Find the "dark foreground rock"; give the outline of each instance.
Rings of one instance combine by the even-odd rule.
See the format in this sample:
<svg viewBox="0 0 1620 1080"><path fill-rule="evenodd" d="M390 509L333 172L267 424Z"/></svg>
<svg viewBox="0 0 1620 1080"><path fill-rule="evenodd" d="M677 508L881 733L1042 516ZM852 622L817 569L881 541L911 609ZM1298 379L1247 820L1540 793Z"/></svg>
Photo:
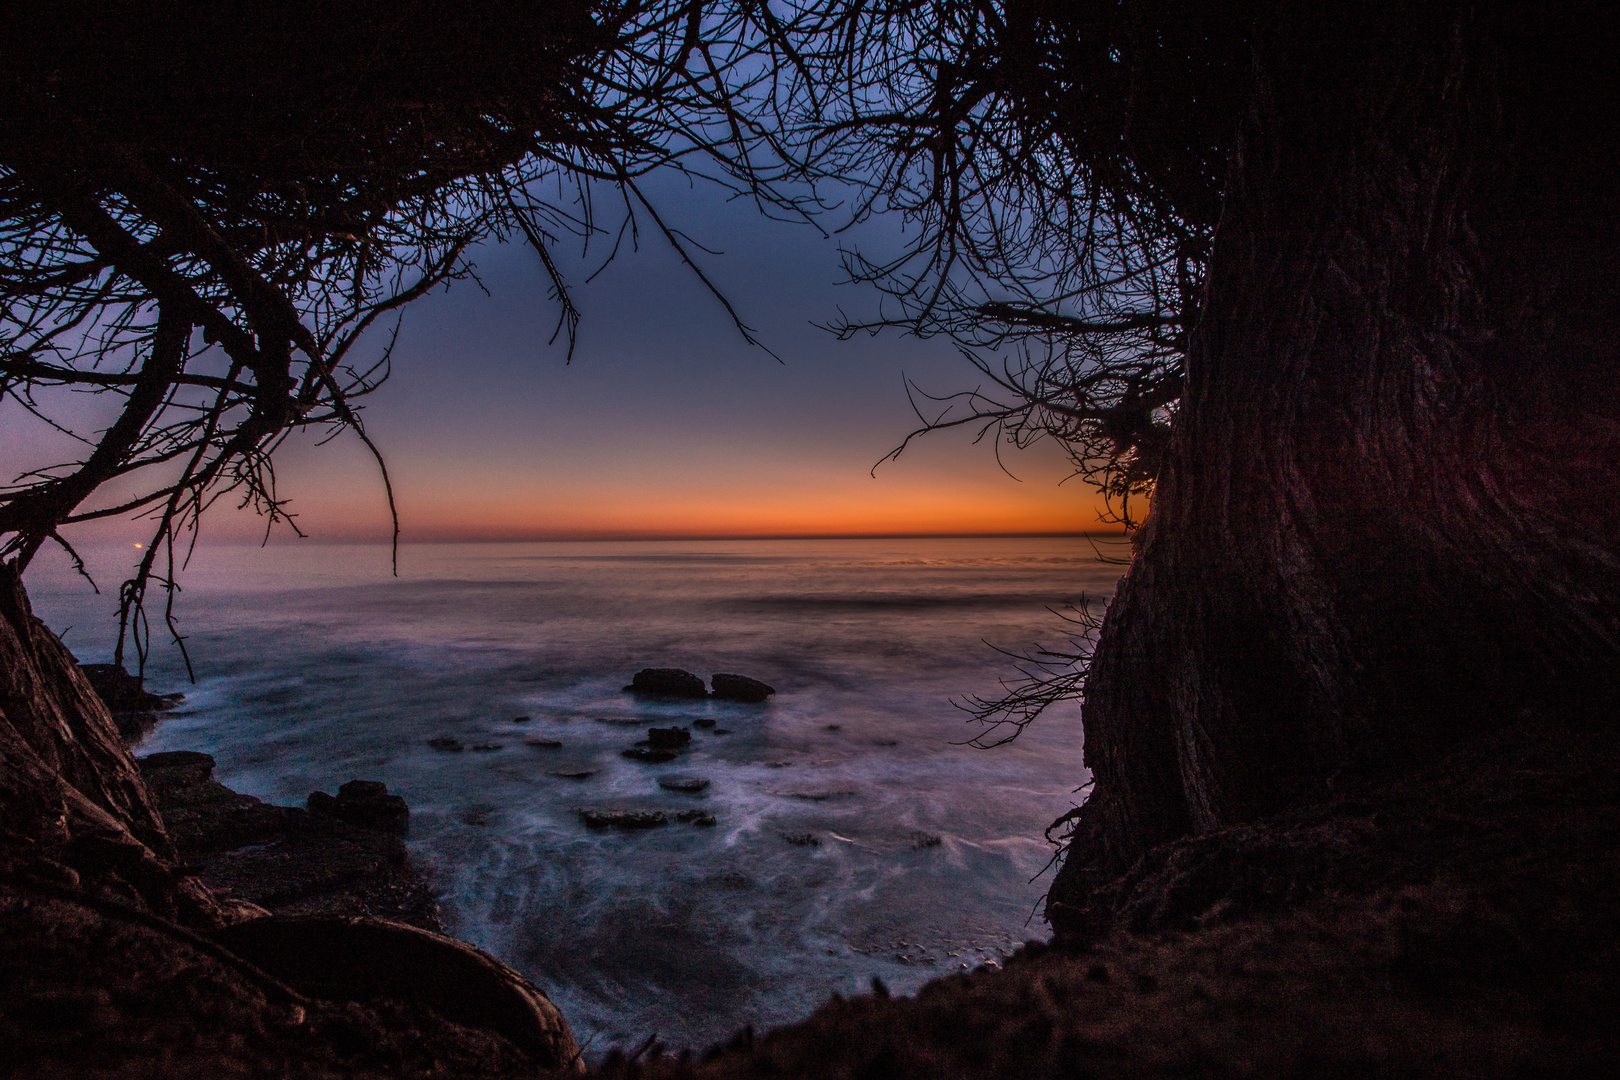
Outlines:
<svg viewBox="0 0 1620 1080"><path fill-rule="evenodd" d="M1620 1075L1620 733L1548 722L1471 742L1398 778L1356 783L1328 805L1156 848L1126 876L1058 901L1097 909L1056 946L1027 945L1000 972L982 968L932 981L912 999L892 999L884 992L830 1001L805 1022L757 1038L748 1030L695 1065L668 1058L606 1064L603 1074L736 1080L761 1076L903 1080L1240 1077L1579 1077Z"/></svg>
<svg viewBox="0 0 1620 1080"><path fill-rule="evenodd" d="M701 678L682 669L672 668L644 668L634 675L631 684L625 687L626 691L644 696L683 699L707 698L708 692Z"/></svg>
<svg viewBox="0 0 1620 1080"><path fill-rule="evenodd" d="M181 862L214 891L287 915L344 915L385 917L437 932L442 928L435 900L408 860L401 836L404 800L362 782L359 788L345 785L350 797L324 800L354 808L354 818L267 804L254 797L238 794L213 779L214 759L203 753L171 752L139 759L141 772L178 851Z"/></svg>
<svg viewBox="0 0 1620 1080"><path fill-rule="evenodd" d="M337 797L318 791L310 794L305 806L313 816L336 819L357 825L403 836L409 831L409 808L403 797L388 793L386 785L379 781L353 780L340 786Z"/></svg>
<svg viewBox="0 0 1620 1080"><path fill-rule="evenodd" d="M716 673L710 678L715 699L747 703L761 703L776 692L774 688L758 680L736 674Z"/></svg>
<svg viewBox="0 0 1620 1080"><path fill-rule="evenodd" d="M238 924L214 933L213 940L302 993L321 1000L374 1002L381 1000L422 1006L449 1021L494 1032L517 1045L539 1068L580 1069L580 1052L563 1017L542 991L487 954L465 943L394 921L358 918L288 918L274 917Z"/></svg>
<svg viewBox="0 0 1620 1080"><path fill-rule="evenodd" d="M120 666L112 664L80 664L79 669L109 709L121 737L127 742L135 743L153 729L166 711L173 710L183 699L183 695L177 693L161 695L146 690L143 677L131 674Z"/></svg>
<svg viewBox="0 0 1620 1080"><path fill-rule="evenodd" d="M538 1061L494 1026L458 1022L410 999L369 1002L310 997L211 941L132 908L38 884L7 881L0 892L0 1044L4 1047L5 1075L16 1080L105 1077L123 1080L207 1080L226 1077L372 1078L393 1080L453 1076L467 1080L535 1076Z"/></svg>

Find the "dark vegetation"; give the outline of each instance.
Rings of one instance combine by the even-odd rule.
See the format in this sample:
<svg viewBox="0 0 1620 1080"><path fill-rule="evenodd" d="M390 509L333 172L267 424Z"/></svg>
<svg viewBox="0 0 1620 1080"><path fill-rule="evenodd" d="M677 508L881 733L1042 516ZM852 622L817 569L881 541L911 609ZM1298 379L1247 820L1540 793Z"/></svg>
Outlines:
<svg viewBox="0 0 1620 1080"><path fill-rule="evenodd" d="M173 579L173 541L214 498L233 492L280 519L269 454L291 429L327 425L362 431L355 405L386 371L352 359L364 328L469 269L469 244L519 236L545 260L556 236L597 228L592 200L609 191L680 246L634 182L651 167L703 169L781 213L812 213L818 181L858 193L851 214L908 213L915 242L897 260L847 262L883 299L876 314L835 328L952 335L985 380L970 393L917 398L925 430L967 424L1015 445L1055 436L1136 531L1130 569L1095 633L1082 612L1078 647L1043 654L986 716L1023 724L1059 697L1083 692L1089 799L1061 820L1066 850L1045 910L1061 950L1031 950L1006 973L941 981L913 1002L835 1001L803 1027L721 1053L703 1072L851 1075L1527 1075L1613 1071L1617 956L1614 710L1620 682L1620 241L1615 13L1596 2L1519 5L1041 0L825 3L789 10L749 4L381 6L268 5L228 19L194 5L7 11L10 58L0 77L0 379L9 398L50 421L64 388L118 396L121 412L74 463L22 479L0 498L6 554L0 696L10 941L58 950L92 939L158 957L152 925L219 926L222 906L184 868L102 704L27 606L17 575L40 546L89 516L148 511L158 540L123 597L136 628L147 583ZM186 943L223 998L178 986L177 1001L264 996ZM133 503L94 503L97 485L132 473L151 478ZM112 902L157 921L100 927ZM466 1051L469 1070L506 1068L482 1043ZM572 330L566 283L552 277L565 333Z"/></svg>

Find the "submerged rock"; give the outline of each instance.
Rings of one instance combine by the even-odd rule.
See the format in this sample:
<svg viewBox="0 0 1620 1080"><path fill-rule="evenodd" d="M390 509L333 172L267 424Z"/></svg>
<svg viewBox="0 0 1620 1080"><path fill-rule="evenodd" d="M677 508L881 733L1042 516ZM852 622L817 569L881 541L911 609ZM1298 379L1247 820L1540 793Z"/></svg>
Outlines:
<svg viewBox="0 0 1620 1080"><path fill-rule="evenodd" d="M525 745L537 749L560 749L563 745L561 741L557 740L538 738L525 739Z"/></svg>
<svg viewBox="0 0 1620 1080"><path fill-rule="evenodd" d="M646 747L632 747L621 752L621 756L629 759L652 764L666 763L675 760L678 756L675 751L664 749L657 749Z"/></svg>
<svg viewBox="0 0 1620 1080"><path fill-rule="evenodd" d="M717 819L714 814L706 811L693 809L678 812L675 816L675 820L698 827L712 827L717 825Z"/></svg>
<svg viewBox="0 0 1620 1080"><path fill-rule="evenodd" d="M627 830L639 830L665 826L669 819L662 811L630 810L608 810L579 808L577 812L583 823L590 828L615 828Z"/></svg>
<svg viewBox="0 0 1620 1080"><path fill-rule="evenodd" d="M692 741L690 731L680 727L659 728L655 727L648 729L648 742L655 749L669 749L673 750L686 748Z"/></svg>
<svg viewBox="0 0 1620 1080"><path fill-rule="evenodd" d="M575 780L583 780L595 775L596 770L592 769L583 769L579 770L562 770L554 771L551 775L561 778Z"/></svg>
<svg viewBox="0 0 1620 1080"><path fill-rule="evenodd" d="M820 846L820 840L813 833L793 834L789 834L783 833L782 838L790 844L797 846Z"/></svg>
<svg viewBox="0 0 1620 1080"><path fill-rule="evenodd" d="M426 744L438 753L457 753L462 752L466 749L458 739L446 736L429 739Z"/></svg>
<svg viewBox="0 0 1620 1080"><path fill-rule="evenodd" d="M696 718L691 721L694 727L703 728L714 728L717 722L711 718Z"/></svg>
<svg viewBox="0 0 1620 1080"><path fill-rule="evenodd" d="M666 790L690 794L701 793L710 786L710 782L707 778L693 777L670 776L661 778L658 782L660 787Z"/></svg>
<svg viewBox="0 0 1620 1080"><path fill-rule="evenodd" d="M723 673L717 673L711 676L714 697L721 700L749 703L761 703L776 692L774 688L760 681L742 675Z"/></svg>
<svg viewBox="0 0 1620 1080"><path fill-rule="evenodd" d="M634 676L632 682L625 690L639 695L688 699L705 698L709 695L701 678L682 669L674 668L644 668Z"/></svg>
<svg viewBox="0 0 1620 1080"><path fill-rule="evenodd" d="M335 798L320 791L311 792L306 804L311 815L335 818L359 825L401 835L408 831L409 811L407 803L401 796L389 794L384 783L376 781L354 780L341 786Z"/></svg>

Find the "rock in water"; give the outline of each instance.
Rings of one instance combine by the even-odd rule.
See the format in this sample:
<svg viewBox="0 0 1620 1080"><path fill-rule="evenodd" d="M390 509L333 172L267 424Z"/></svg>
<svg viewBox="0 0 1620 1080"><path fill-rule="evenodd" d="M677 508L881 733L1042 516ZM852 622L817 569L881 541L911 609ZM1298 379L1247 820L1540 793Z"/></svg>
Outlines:
<svg viewBox="0 0 1620 1080"><path fill-rule="evenodd" d="M672 668L645 668L637 673L626 690L639 695L689 699L706 698L708 693L703 681L697 676L682 669Z"/></svg>
<svg viewBox="0 0 1620 1080"><path fill-rule="evenodd" d="M578 813L583 823L589 828L614 828L634 830L662 827L668 823L668 817L660 811L578 809Z"/></svg>
<svg viewBox="0 0 1620 1080"><path fill-rule="evenodd" d="M774 688L758 680L735 674L717 673L711 676L714 697L721 700L750 703L761 703L776 692Z"/></svg>
<svg viewBox="0 0 1620 1080"><path fill-rule="evenodd" d="M123 667L110 664L82 664L78 667L112 712L159 711L172 707L173 700L145 690L143 677L129 674Z"/></svg>
<svg viewBox="0 0 1620 1080"><path fill-rule="evenodd" d="M271 918L244 922L215 933L216 942L306 995L331 1001L387 999L420 1003L452 1022L497 1033L509 1039L542 1068L583 1072L579 1049L563 1016L540 989L489 955L465 943L394 921L364 918Z"/></svg>
<svg viewBox="0 0 1620 1080"><path fill-rule="evenodd" d="M715 815L706 811L693 809L678 812L675 816L675 820L698 827L713 827L718 824Z"/></svg>
<svg viewBox="0 0 1620 1080"><path fill-rule="evenodd" d="M677 750L686 748L691 742L691 735L689 730L679 727L659 728L653 727L648 729L648 744L655 749L670 750Z"/></svg>
<svg viewBox="0 0 1620 1080"><path fill-rule="evenodd" d="M629 759L652 764L660 764L675 760L678 755L675 751L664 749L655 749L643 747L632 747L622 751L621 756Z"/></svg>
<svg viewBox="0 0 1620 1080"><path fill-rule="evenodd" d="M385 783L375 781L353 780L341 786L336 798L319 791L311 793L306 804L311 815L333 817L356 824L404 836L408 829L409 811L407 803L401 796L388 794Z"/></svg>
<svg viewBox="0 0 1620 1080"><path fill-rule="evenodd" d="M662 777L658 782L660 787L667 790L683 793L694 794L701 793L710 786L710 782L707 778L678 776Z"/></svg>

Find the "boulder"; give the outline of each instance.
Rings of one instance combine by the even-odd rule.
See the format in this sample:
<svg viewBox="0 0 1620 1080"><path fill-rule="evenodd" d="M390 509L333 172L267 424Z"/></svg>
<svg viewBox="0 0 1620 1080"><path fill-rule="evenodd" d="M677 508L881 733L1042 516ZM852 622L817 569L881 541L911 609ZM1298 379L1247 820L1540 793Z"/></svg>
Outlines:
<svg viewBox="0 0 1620 1080"><path fill-rule="evenodd" d="M401 796L388 794L385 783L375 781L353 780L341 786L336 798L319 791L311 793L306 804L310 813L318 817L329 817L403 836L408 831L409 811L407 803Z"/></svg>
<svg viewBox="0 0 1620 1080"><path fill-rule="evenodd" d="M632 682L625 690L643 696L689 699L707 698L708 692L701 678L682 669L674 668L644 668L634 676Z"/></svg>
<svg viewBox="0 0 1620 1080"><path fill-rule="evenodd" d="M674 750L684 749L689 746L692 741L690 731L680 727L659 728L655 727L648 729L648 743L653 749Z"/></svg>
<svg viewBox="0 0 1620 1080"><path fill-rule="evenodd" d="M737 674L717 673L711 676L713 695L716 699L748 703L761 703L776 692L774 688L758 680Z"/></svg>
<svg viewBox="0 0 1620 1080"><path fill-rule="evenodd" d="M329 1001L400 1001L423 1005L449 1021L503 1035L543 1068L583 1073L579 1049L562 1015L539 988L502 963L473 946L399 922L368 918L268 918L241 923L214 933L215 942L307 996Z"/></svg>

